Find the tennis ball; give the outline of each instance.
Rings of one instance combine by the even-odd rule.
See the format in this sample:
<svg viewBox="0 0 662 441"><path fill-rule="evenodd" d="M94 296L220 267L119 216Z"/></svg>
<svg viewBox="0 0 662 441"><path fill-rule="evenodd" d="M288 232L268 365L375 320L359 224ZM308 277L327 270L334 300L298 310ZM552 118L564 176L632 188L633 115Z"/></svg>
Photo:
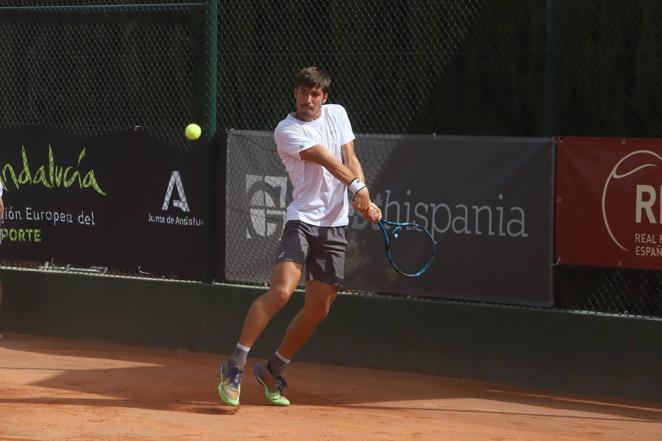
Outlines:
<svg viewBox="0 0 662 441"><path fill-rule="evenodd" d="M190 140L194 140L198 139L201 135L201 128L198 124L192 123L188 125L187 125L185 129L185 134L186 138Z"/></svg>

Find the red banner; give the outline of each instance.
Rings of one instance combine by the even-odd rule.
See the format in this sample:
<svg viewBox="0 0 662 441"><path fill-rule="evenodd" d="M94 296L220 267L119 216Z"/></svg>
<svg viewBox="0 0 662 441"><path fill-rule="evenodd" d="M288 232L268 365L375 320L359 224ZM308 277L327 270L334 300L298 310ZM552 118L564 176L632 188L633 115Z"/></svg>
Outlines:
<svg viewBox="0 0 662 441"><path fill-rule="evenodd" d="M559 263L650 269L662 269L662 139L591 138L563 137L557 144L556 250Z"/></svg>

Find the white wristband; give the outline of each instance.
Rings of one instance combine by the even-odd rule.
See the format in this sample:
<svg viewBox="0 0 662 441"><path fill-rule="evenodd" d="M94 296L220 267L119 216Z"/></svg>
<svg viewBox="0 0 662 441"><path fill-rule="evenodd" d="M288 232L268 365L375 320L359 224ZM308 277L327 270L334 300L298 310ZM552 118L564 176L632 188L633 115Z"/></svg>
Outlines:
<svg viewBox="0 0 662 441"><path fill-rule="evenodd" d="M367 187L366 184L361 181L357 178L350 183L348 187L353 196L354 195L359 191L366 187Z"/></svg>

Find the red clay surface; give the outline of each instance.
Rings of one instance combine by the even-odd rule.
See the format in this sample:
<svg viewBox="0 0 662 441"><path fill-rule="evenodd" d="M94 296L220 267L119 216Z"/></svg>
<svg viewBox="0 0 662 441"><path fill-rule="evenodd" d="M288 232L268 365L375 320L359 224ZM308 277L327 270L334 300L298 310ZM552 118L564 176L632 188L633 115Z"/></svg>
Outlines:
<svg viewBox="0 0 662 441"><path fill-rule="evenodd" d="M0 440L247 440L448 440L452 441L561 440L662 440L662 404L598 400L541 393L477 381L368 369L363 369L296 362L288 369L290 388L287 394L294 404L288 408L267 406L254 378L245 376L240 408L232 409L220 404L216 391L219 355L10 334L0 341Z"/></svg>

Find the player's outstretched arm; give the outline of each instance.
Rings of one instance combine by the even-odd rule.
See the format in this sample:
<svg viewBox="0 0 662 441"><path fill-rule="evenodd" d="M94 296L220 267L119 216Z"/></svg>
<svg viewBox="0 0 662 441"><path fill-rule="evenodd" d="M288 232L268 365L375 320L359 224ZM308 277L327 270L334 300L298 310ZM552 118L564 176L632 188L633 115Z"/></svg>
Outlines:
<svg viewBox="0 0 662 441"><path fill-rule="evenodd" d="M326 148L321 145L316 145L303 151L299 155L302 160L310 161L318 164L324 167L335 177L345 184L352 188L352 183L356 178L363 182L351 169L333 156ZM367 186L358 186L361 188L356 188L354 195L353 204L354 208L360 212L365 216L370 211L371 205L370 195Z"/></svg>

